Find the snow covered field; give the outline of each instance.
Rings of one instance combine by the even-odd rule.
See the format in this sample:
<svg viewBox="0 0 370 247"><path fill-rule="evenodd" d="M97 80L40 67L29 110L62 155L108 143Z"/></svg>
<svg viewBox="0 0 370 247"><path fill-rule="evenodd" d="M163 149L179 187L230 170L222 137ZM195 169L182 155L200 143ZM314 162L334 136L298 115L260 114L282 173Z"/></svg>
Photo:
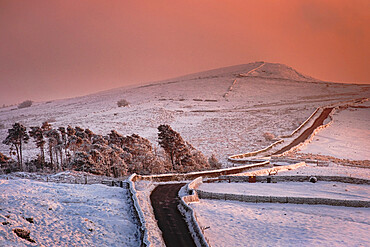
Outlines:
<svg viewBox="0 0 370 247"><path fill-rule="evenodd" d="M308 163L307 166L302 167L296 170L285 171L279 172L275 175L278 176L280 175L284 176L303 175L309 176L313 175L320 176L318 175L327 176L343 176L354 177L359 178L370 179L370 169L368 168L359 168L347 166L337 165L333 163L331 163L324 165L320 165L312 164Z"/></svg>
<svg viewBox="0 0 370 247"><path fill-rule="evenodd" d="M194 208L200 225L205 228L205 235L212 246L328 246L370 246L369 234L370 230L370 209L366 208L351 208L331 206L307 205L273 204L269 204L259 203L259 204L214 200L201 200L200 203L194 203L190 205Z"/></svg>
<svg viewBox="0 0 370 247"><path fill-rule="evenodd" d="M370 108L352 108L348 108L334 114L334 120L332 125L328 128L324 129L317 134L312 142L301 149L300 153L308 153L333 156L337 158L355 160L370 160ZM368 101L362 106L370 107L370 102Z"/></svg>
<svg viewBox="0 0 370 247"><path fill-rule="evenodd" d="M90 185L47 183L24 179L11 179L7 180L2 178L0 182L0 223L0 246L139 246L139 234L137 224L134 219L127 192L124 188L106 186L98 184ZM30 230L30 237L37 243L32 243L19 237L11 231L16 228L24 228ZM30 223L26 218L33 218L34 223Z"/></svg>
<svg viewBox="0 0 370 247"><path fill-rule="evenodd" d="M368 235L370 228L370 208L356 208L316 205L308 205L251 203L217 200L205 200L201 199L199 203L190 204L196 213L199 224L204 228L205 235L212 246L368 246L370 242ZM283 196L369 201L370 197L370 185L347 184L338 182L320 182L315 183L303 182L263 183L204 183L198 188L202 191L235 194L270 196ZM290 171L280 172L274 176L285 175L314 175L347 176L370 179L370 169L342 166L331 163L323 166L312 164Z"/></svg>
<svg viewBox="0 0 370 247"><path fill-rule="evenodd" d="M210 192L233 194L256 195L265 196L298 197L306 197L313 198L311 197L350 200L355 200L370 201L370 185L364 185L333 182L319 182L316 183L304 182L268 183L203 183L199 188L200 190Z"/></svg>
<svg viewBox="0 0 370 247"><path fill-rule="evenodd" d="M208 71L147 85L136 87L121 88L77 98L58 100L47 102L36 102L30 108L18 109L11 107L0 109L0 141L4 140L7 134L7 130L15 122L20 122L27 126L40 126L43 121L48 121L55 127L71 125L89 129L98 134L108 134L113 128L125 136L136 133L148 139L153 143L157 143L157 127L161 124L169 124L187 140L206 155L215 154L226 166L227 156L251 151L268 146L274 141L267 140L262 136L266 132L270 132L276 136L289 134L304 121L317 107L336 102L362 97L370 97L370 86L333 83L327 83L302 75L285 65L259 62L242 65ZM38 152L31 140L24 150L26 160L35 157ZM125 99L130 102L130 107L117 107L117 101L121 99ZM0 142L0 152L8 154L9 148ZM255 70L247 76L244 75L251 70Z"/></svg>

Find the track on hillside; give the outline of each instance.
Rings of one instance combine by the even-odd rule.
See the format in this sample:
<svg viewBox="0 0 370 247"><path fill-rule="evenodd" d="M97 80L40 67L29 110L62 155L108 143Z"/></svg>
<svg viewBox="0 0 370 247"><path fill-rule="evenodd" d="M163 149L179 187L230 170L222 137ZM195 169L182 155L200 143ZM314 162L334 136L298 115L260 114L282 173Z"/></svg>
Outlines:
<svg viewBox="0 0 370 247"><path fill-rule="evenodd" d="M317 128L322 125L323 125L324 120L327 118L332 111L333 109L333 107L329 108L325 108L318 118L314 121L314 123L299 136L291 143L273 154L273 155L277 155L282 154L287 151L288 151L292 148L307 140L315 130Z"/></svg>
<svg viewBox="0 0 370 247"><path fill-rule="evenodd" d="M162 184L157 186L152 192L150 196L152 206L154 211L155 217L158 221L158 225L162 233L164 241L167 247L180 247L182 246L187 247L196 246L192 237L190 233L187 225L183 217L179 211L177 207L179 203L180 198L178 196L178 192L185 183L178 183L174 184Z"/></svg>

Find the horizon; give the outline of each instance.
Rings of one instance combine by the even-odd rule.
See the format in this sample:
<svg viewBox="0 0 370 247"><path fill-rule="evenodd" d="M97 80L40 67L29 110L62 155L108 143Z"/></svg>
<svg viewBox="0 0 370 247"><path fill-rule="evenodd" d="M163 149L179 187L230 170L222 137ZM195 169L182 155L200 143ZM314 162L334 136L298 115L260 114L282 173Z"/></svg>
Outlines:
<svg viewBox="0 0 370 247"><path fill-rule="evenodd" d="M126 1L105 3L94 1L88 3L81 1L60 1L51 2L39 0L31 2L2 1L0 5L0 105L16 104L25 100L44 101L77 97L132 85L142 85L209 70L260 61L285 64L306 75L325 81L341 83L369 84L370 71L367 69L370 65L367 58L370 54L370 49L367 45L370 41L370 17L367 11L370 6L370 2L361 0L351 1L318 1L314 0L298 2L286 0L278 3L268 0L253 2L239 0L215 2L200 2L175 3L171 1L132 3Z"/></svg>
<svg viewBox="0 0 370 247"><path fill-rule="evenodd" d="M247 64L236 64L238 65L234 65L222 67L212 68L205 70L192 72L187 74L178 75L174 77L166 78L154 81L141 82L110 88L103 89L98 91L94 91L89 93L82 94L58 98L54 98L39 100L26 99L16 102L9 104L0 104L0 108L5 106L6 107L16 106L24 101L30 100L34 103L38 103L50 101L66 100L70 99L83 97L110 91L115 90L126 88L134 88L143 86L148 85L152 85L170 80L172 80L186 76L196 75L197 74L206 72L225 68L229 68L243 65ZM370 85L370 83L343 82L327 81L322 80L322 83L333 83L337 84L358 85ZM281 63L274 63L266 61L256 61L248 63L249 64L259 62L274 64L279 64ZM289 67L291 66L283 64L280 64ZM306 76L310 76L311 75L302 74ZM312 78L319 80L318 78Z"/></svg>

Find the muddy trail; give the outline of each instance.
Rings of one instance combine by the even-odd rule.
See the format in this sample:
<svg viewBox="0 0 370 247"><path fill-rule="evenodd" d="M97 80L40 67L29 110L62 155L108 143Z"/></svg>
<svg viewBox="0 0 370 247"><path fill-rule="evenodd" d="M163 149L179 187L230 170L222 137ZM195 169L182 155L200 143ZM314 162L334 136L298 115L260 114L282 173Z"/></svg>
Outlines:
<svg viewBox="0 0 370 247"><path fill-rule="evenodd" d="M152 206L154 211L155 217L158 221L158 225L162 233L164 241L167 247L196 246L192 238L187 225L183 217L180 213L177 207L179 203L178 191L179 191L181 187L185 185L185 183L178 183L176 184L167 184L159 185L155 188L150 196Z"/></svg>
<svg viewBox="0 0 370 247"><path fill-rule="evenodd" d="M323 125L324 120L327 118L333 109L334 108L325 108L318 118L314 121L315 122L291 143L280 150L272 154L274 155L278 155L283 153L287 151L305 141L309 138L316 128L317 128L322 125Z"/></svg>

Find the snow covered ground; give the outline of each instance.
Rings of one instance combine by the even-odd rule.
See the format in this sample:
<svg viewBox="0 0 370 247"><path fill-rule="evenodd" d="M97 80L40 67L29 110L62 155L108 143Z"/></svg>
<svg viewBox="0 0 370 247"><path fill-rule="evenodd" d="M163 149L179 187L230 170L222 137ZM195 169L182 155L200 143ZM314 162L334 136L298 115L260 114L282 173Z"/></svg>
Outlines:
<svg viewBox="0 0 370 247"><path fill-rule="evenodd" d="M276 176L282 175L282 176L305 175L309 176L313 175L320 176L318 175L327 176L343 176L354 177L359 178L370 179L370 168L359 168L347 166L338 165L333 163L329 163L325 165L319 165L308 163L307 165L296 170L277 172Z"/></svg>
<svg viewBox="0 0 370 247"><path fill-rule="evenodd" d="M55 174L36 173L26 172L12 172L14 173L0 175L0 179L3 178L3 179L12 178L12 179L17 178L22 178L35 180L43 182L69 183L70 184L100 184L104 181L108 182L113 180L117 182L125 180L128 177L121 177L115 178L99 175L95 175L90 173L78 171L62 171L64 172L59 172Z"/></svg>
<svg viewBox="0 0 370 247"><path fill-rule="evenodd" d="M148 233L148 238L151 244L156 247L166 247L162 236L162 232L159 228L154 213L151 203L150 196L151 192L153 191L157 184L147 181L138 181L134 183L137 194L138 202L143 212L145 218L146 226Z"/></svg>
<svg viewBox="0 0 370 247"><path fill-rule="evenodd" d="M205 200L201 199L199 203L190 204L196 213L199 224L204 228L205 235L212 246L369 246L370 242L368 235L370 228L370 208L356 208L316 205L270 204L260 203L256 204L240 202L217 200ZM236 194L271 196L285 196L353 200L370 201L370 186L366 185L347 184L338 182L320 182L314 183L302 182L266 183L204 183L198 188L203 191ZM370 179L370 169L344 166L331 163L324 165L309 164L296 170L281 172L274 176L285 175L314 175L347 176Z"/></svg>
<svg viewBox="0 0 370 247"><path fill-rule="evenodd" d="M315 183L305 182L264 183L203 183L199 188L200 190L210 192L233 194L269 196L294 197L325 198L347 200L353 200L370 201L370 186L366 185L352 184L336 182L319 182Z"/></svg>
<svg viewBox="0 0 370 247"><path fill-rule="evenodd" d="M200 203L194 203L190 206L195 209L196 215L201 227L205 228L204 232L211 245L215 247L218 246L370 246L369 234L370 230L370 209L366 208L351 208L331 206L309 205L269 204L259 203L259 204L213 200L201 200Z"/></svg>
<svg viewBox="0 0 370 247"><path fill-rule="evenodd" d="M7 130L15 122L20 122L27 126L40 126L43 121L48 121L55 127L71 125L90 129L98 134L108 134L113 128L124 135L136 133L148 139L153 143L157 142L157 127L161 124L169 124L188 141L207 155L215 154L227 166L227 156L239 153L244 153L265 147L274 142L266 140L262 135L266 132L270 132L276 136L289 134L304 121L319 106L360 97L370 97L370 86L333 83L322 82L300 74L285 65L268 63L257 62L242 65L208 71L147 85L135 87L121 88L77 98L58 100L47 102L37 102L28 108L18 109L10 107L0 109L0 141L4 140L7 134ZM31 140L24 149L26 160L35 157L38 152ZM117 107L117 101L121 99L125 99L130 102L130 107ZM9 148L0 142L0 152L8 154ZM240 75L247 73L255 68L254 72L245 77ZM235 80L232 90L229 89Z"/></svg>
<svg viewBox="0 0 370 247"><path fill-rule="evenodd" d="M9 147L2 144L7 135L7 129L17 121L28 127L40 126L43 121L48 121L55 127L72 125L90 129L95 133L105 135L114 129L124 135L136 133L150 140L154 145L157 141L157 127L161 124L169 124L187 140L206 155L215 154L227 167L227 157L234 154L248 152L268 146L274 141L264 139L263 134L268 131L276 136L289 134L304 121L318 107L337 102L363 97L370 98L370 86L322 82L300 74L285 65L258 62L203 72L143 86L122 88L76 98L34 103L31 107L22 109L11 107L0 109L0 152L8 155ZM27 227L31 232L31 236L39 245L52 246L68 245L73 246L138 246L138 228L131 215L131 209L127 202L127 194L122 188L111 188L100 185L80 185L45 183L19 179L10 180L0 179L0 214L2 222L8 222L12 225L0 225L0 246L16 243L20 245L35 245L19 238L10 231L14 227ZM203 201L199 204L193 204L203 226L211 225L210 229L205 230L213 246L244 246L248 245L287 246L329 244L345 246L367 244L368 239L366 234L369 230L369 211L364 209L351 209L321 206L306 206L247 204L233 202ZM311 166L287 172L286 174L339 174L369 178L369 169L344 168L331 164L327 167ZM138 196L145 213L150 214L151 207L148 200L152 185L138 185ZM155 219L151 218L152 242L161 246L162 241ZM353 126L358 129L369 126L367 109L357 109L361 123ZM31 140L25 147L25 159L35 158L38 151ZM117 100L125 99L130 102L130 107L117 107ZM367 157L369 153L361 149L356 155ZM294 218L280 216L286 209ZM69 179L69 174L63 174L55 180ZM36 219L33 224L26 221L27 216ZM347 119L354 117L348 114L343 122L348 124ZM369 144L361 139L361 143Z"/></svg>
<svg viewBox="0 0 370 247"><path fill-rule="evenodd" d="M49 183L23 179L6 179L0 178L0 246L139 246L139 231L133 215L131 206L129 202L128 193L125 189L117 187L110 187L99 184L90 185ZM17 236L11 229L24 228L30 230L30 237L37 243L32 243ZM33 218L34 223L30 223L26 218Z"/></svg>
<svg viewBox="0 0 370 247"><path fill-rule="evenodd" d="M369 108L349 108L340 111L335 114L333 124L328 128L324 129L317 134L312 142L301 149L300 153L308 153L332 156L337 158L355 160L370 160L370 103L369 101L362 105Z"/></svg>

